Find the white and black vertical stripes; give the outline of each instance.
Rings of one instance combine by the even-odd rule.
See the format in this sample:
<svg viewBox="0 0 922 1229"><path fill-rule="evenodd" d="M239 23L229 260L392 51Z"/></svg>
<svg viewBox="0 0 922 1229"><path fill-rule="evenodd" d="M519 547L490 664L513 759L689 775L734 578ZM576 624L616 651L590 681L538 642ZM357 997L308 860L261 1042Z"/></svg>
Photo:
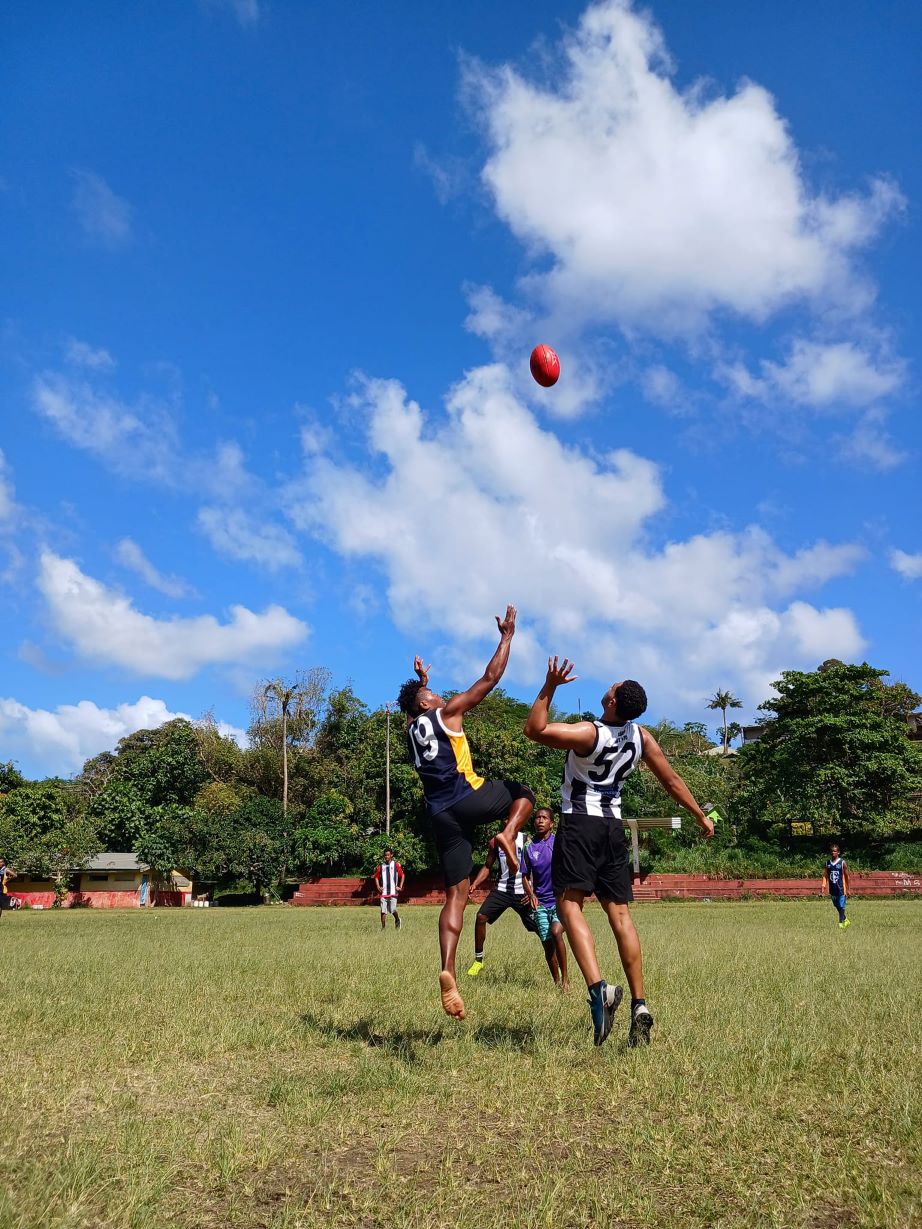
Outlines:
<svg viewBox="0 0 922 1229"><path fill-rule="evenodd" d="M379 866L379 874L381 885L381 895L384 897L396 897L397 891L398 863L393 859L390 863L384 862Z"/></svg>
<svg viewBox="0 0 922 1229"><path fill-rule="evenodd" d="M638 766L643 754L643 738L641 728L632 721L618 726L595 721L597 732L595 747L587 756L578 756L571 750L567 755L561 792L561 808L564 813L580 813L621 820L621 791L623 779Z"/></svg>
<svg viewBox="0 0 922 1229"><path fill-rule="evenodd" d="M510 876L507 858L499 846L494 846L498 861L498 872L496 890L503 892L510 892L516 895L524 895L523 877L521 871L521 861L525 843L524 833L519 833L516 840L516 849L518 856L518 863L516 867L514 876Z"/></svg>

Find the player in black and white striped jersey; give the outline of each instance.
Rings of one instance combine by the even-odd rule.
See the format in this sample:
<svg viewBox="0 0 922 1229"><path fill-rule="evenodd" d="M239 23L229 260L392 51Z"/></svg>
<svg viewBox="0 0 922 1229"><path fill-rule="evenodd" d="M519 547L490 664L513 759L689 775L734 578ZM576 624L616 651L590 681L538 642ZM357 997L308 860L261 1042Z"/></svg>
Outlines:
<svg viewBox="0 0 922 1229"><path fill-rule="evenodd" d="M381 929L385 928L388 914L393 916L396 930L401 928L401 920L397 909L399 893L403 890L405 877L402 865L395 859L393 850L388 846L383 853L383 860L375 869L375 883L380 899Z"/></svg>
<svg viewBox="0 0 922 1229"><path fill-rule="evenodd" d="M627 905L633 898L629 853L621 813L621 791L624 778L643 760L673 799L690 811L708 838L713 834L713 822L702 810L680 776L672 768L652 734L635 723L648 704L644 689L633 679L611 685L602 698L602 721L549 722L549 712L556 687L576 680L571 662L549 659L546 679L526 721L525 734L535 742L567 751L562 791L561 820L554 847L552 869L559 914L572 950L587 983L595 1044L600 1045L611 1031L614 1012L621 1000L621 987L609 985L602 978L592 934L582 911L586 894L595 893L608 918L631 991L632 999L629 1045L648 1043L653 1020L644 998L641 946Z"/></svg>
<svg viewBox="0 0 922 1229"><path fill-rule="evenodd" d="M477 912L475 924L475 953L474 962L468 970L468 975L474 977L480 975L484 962L486 929L509 909L513 909L518 915L525 929L537 935L538 929L533 916L537 903L529 890L524 878L522 859L525 846L525 833L519 833L516 839L517 865L510 869L506 854L493 838L489 843L487 859L471 883L470 892L471 897L488 878L493 867L497 863L497 882Z"/></svg>

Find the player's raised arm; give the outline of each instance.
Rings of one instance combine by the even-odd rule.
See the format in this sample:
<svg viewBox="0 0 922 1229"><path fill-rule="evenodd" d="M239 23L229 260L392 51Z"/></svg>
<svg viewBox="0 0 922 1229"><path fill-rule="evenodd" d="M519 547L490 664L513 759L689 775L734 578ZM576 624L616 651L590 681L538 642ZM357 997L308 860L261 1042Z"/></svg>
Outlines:
<svg viewBox="0 0 922 1229"><path fill-rule="evenodd" d="M445 718L461 716L481 702L499 682L502 677L508 662L511 641L515 631L516 607L508 605L504 619L495 616L500 635L500 643L481 677L468 689L454 696L446 702L442 711Z"/></svg>
<svg viewBox="0 0 922 1229"><path fill-rule="evenodd" d="M701 809L684 781L671 765L654 737L647 729L643 729L643 758L663 787L676 802L691 813L707 838L712 837L714 830L714 823Z"/></svg>
<svg viewBox="0 0 922 1229"><path fill-rule="evenodd" d="M575 681L574 665L564 658L562 664L558 664L558 657L548 658L548 669L544 685L533 704L524 728L525 735L531 740L543 745L565 750L572 750L581 755L587 755L593 750L598 736L594 723L582 721L575 723L549 723L550 708L557 686Z"/></svg>

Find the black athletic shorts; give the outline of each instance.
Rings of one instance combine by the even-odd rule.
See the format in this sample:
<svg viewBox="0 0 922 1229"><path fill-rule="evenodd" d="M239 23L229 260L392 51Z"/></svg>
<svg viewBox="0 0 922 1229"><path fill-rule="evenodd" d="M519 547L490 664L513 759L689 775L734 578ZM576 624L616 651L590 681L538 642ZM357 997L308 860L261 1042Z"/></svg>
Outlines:
<svg viewBox="0 0 922 1229"><path fill-rule="evenodd" d="M449 888L472 876L473 868L472 854L478 828L488 825L495 831L505 826L509 810L517 799L526 798L534 804L534 795L529 788L516 782L489 780L455 804L432 817L433 832L446 887Z"/></svg>
<svg viewBox="0 0 922 1229"><path fill-rule="evenodd" d="M578 813L564 813L556 831L552 860L552 879L555 892L558 896L568 888L595 894L599 899L624 904L633 900L630 851L622 821Z"/></svg>
<svg viewBox="0 0 922 1229"><path fill-rule="evenodd" d="M478 911L478 916L483 916L487 923L491 925L509 909L513 909L518 915L526 929L534 933L538 933L538 928L531 911L522 895L493 889L488 895Z"/></svg>

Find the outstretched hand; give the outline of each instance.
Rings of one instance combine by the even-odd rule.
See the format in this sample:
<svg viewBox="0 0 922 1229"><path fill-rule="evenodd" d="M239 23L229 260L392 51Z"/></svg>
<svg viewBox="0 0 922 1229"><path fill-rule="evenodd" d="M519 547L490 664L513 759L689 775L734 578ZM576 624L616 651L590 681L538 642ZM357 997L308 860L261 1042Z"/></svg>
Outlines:
<svg viewBox="0 0 922 1229"><path fill-rule="evenodd" d="M515 607L511 605L507 605L505 617L502 621L499 616L495 616L499 632L503 637L510 638L514 635L515 629L516 616L517 612Z"/></svg>
<svg viewBox="0 0 922 1229"><path fill-rule="evenodd" d="M418 654L414 660L414 671L417 675L424 686L428 686L429 673L431 669L431 664L423 666L423 660Z"/></svg>
<svg viewBox="0 0 922 1229"><path fill-rule="evenodd" d="M548 667L546 679L546 684L553 687L573 682L578 678L573 672L576 666L565 657L562 662L558 665L558 657L548 658Z"/></svg>

